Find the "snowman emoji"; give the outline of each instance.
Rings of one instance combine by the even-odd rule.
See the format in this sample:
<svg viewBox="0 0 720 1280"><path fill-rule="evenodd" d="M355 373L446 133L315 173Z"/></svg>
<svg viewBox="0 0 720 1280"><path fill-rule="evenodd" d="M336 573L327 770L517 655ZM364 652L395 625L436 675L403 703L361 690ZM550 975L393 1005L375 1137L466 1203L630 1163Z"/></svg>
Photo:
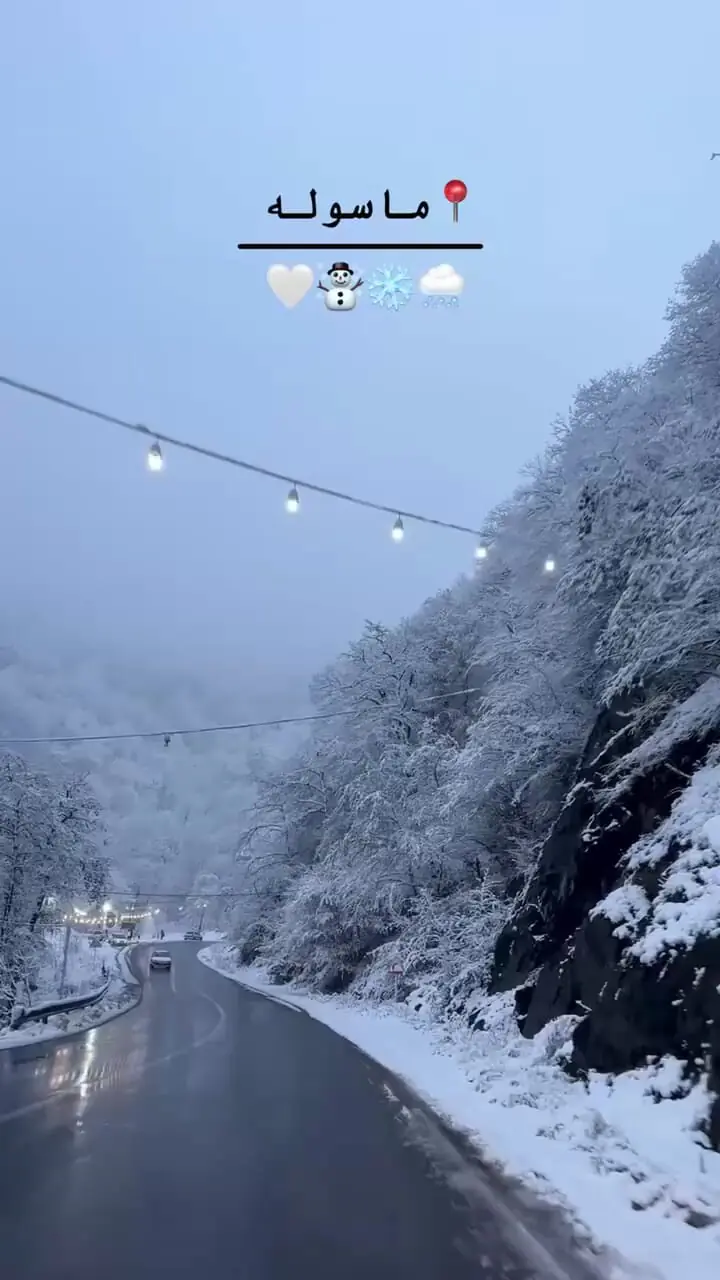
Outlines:
<svg viewBox="0 0 720 1280"><path fill-rule="evenodd" d="M329 288L320 282L317 287L325 294L324 300L326 307L333 311L348 311L356 307L356 292L363 283L361 278L351 285L350 280L354 273L347 263L340 262L335 264L326 272L333 286Z"/></svg>

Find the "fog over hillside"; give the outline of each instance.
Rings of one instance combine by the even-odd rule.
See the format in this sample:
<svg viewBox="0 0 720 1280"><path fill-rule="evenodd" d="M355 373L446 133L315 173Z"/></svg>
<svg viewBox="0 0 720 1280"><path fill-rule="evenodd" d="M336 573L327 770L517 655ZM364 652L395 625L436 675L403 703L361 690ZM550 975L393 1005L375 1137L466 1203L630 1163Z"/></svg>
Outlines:
<svg viewBox="0 0 720 1280"><path fill-rule="evenodd" d="M281 755L291 740L289 731L253 730L172 737L168 747L162 739L43 744L7 743L34 764L86 774L102 810L114 884L150 892L180 892L192 887L200 874L211 871L226 881L231 871L239 833L253 795L251 775L258 752ZM3 642L0 652L0 739L145 733L265 719L306 710L302 688L289 703L289 690L272 693L249 687L241 688L227 675L167 666L157 653L126 658L82 641L67 624L49 640L31 614L17 614L3 620Z"/></svg>

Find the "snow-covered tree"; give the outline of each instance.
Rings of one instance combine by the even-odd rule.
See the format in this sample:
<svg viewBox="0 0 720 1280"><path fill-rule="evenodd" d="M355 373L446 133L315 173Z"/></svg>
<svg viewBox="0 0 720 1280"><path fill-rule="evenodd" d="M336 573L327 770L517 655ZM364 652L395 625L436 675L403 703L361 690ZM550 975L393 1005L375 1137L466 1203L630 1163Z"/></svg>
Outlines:
<svg viewBox="0 0 720 1280"><path fill-rule="evenodd" d="M546 453L527 468L521 487L485 521L489 553L474 576L441 593L396 627L368 624L357 641L312 683L312 698L322 720L292 758L266 769L258 784L258 804L242 839L236 874L242 891L235 924L240 937L249 935L281 974L299 973L321 985L356 978L364 989L387 994L387 955L397 955L415 971L442 972L446 995L480 979L491 939L562 807L586 741L602 710L618 696L634 698L636 727L650 724L720 669L720 463L717 444L720 413L720 245L715 244L685 270L678 296L669 309L670 332L658 355L639 368L607 373L580 390L565 420L556 422Z"/></svg>
<svg viewBox="0 0 720 1280"><path fill-rule="evenodd" d="M31 766L18 755L0 757L0 1026L13 1005L18 981L32 972L43 946L42 932L37 926L48 897L67 900L77 892L97 903L105 892L107 867L99 847L100 826L98 806L83 779L49 775Z"/></svg>

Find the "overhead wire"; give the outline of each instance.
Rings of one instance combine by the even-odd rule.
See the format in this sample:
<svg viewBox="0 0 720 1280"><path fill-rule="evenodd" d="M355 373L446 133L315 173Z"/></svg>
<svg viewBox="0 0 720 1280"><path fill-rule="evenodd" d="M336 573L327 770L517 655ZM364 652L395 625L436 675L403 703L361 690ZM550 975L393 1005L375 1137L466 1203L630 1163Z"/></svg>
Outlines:
<svg viewBox="0 0 720 1280"><path fill-rule="evenodd" d="M232 724L210 725L183 729L161 730L84 735L68 735L41 737L9 738L0 738L0 747L7 745L21 745L107 741L164 739L168 738L262 728L277 727L332 718L345 713L339 712L313 714L294 717L286 717L261 721L249 721Z"/></svg>
<svg viewBox="0 0 720 1280"><path fill-rule="evenodd" d="M161 441L176 448L220 462L248 472L291 485L296 497L298 489L314 492L336 500L397 517L394 531L402 533L402 519L471 535L476 538L482 537L480 531L475 528L387 505L314 482L299 479L297 475L285 474L226 453L163 433L107 412L83 404L5 375L0 375L0 383L23 394L34 397L136 434L156 442Z"/></svg>
<svg viewBox="0 0 720 1280"><path fill-rule="evenodd" d="M25 737L0 737L0 749L6 746L68 744L91 742L163 739L167 746L173 738L236 731L280 727L329 720L335 718L350 718L357 714L357 708L341 708L336 711L228 724L206 725L184 729L170 729L102 734ZM483 692L479 686L459 689L417 700L412 707L401 709L407 711L432 702L441 701L454 697Z"/></svg>

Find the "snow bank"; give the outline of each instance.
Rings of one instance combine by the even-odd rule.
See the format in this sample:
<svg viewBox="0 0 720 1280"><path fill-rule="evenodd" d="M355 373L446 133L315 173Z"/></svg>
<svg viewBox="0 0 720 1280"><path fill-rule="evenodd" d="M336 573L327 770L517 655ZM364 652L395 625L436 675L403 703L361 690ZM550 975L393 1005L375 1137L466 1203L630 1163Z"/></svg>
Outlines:
<svg viewBox="0 0 720 1280"><path fill-rule="evenodd" d="M120 975L124 982L130 986L140 986L140 979L135 975L130 966L129 961L129 955L133 946L129 946L120 951L116 956L116 960Z"/></svg>
<svg viewBox="0 0 720 1280"><path fill-rule="evenodd" d="M487 999L473 1033L458 1022L440 1027L424 1013L421 992L404 1005L367 1007L348 997L309 996L290 988L273 986L260 969L237 969L233 947L215 947L199 952L200 960L238 982L307 1011L402 1077L457 1126L468 1132L487 1156L571 1215L587 1236L615 1249L629 1265L671 1280L716 1280L720 1272L720 1155L709 1150L696 1126L707 1110L707 1096L702 1083L685 1093L680 1086L681 1064L668 1059L654 1067L612 1078L594 1073L587 1084L567 1078L560 1064L575 1020L558 1018L531 1041L520 1036L513 1014L513 994Z"/></svg>
<svg viewBox="0 0 720 1280"><path fill-rule="evenodd" d="M107 993L97 1004L51 1016L46 1024L40 1021L28 1023L15 1030L0 1031L0 1049L71 1035L108 1021L135 1006L141 998L140 984L127 963L127 950L119 952L107 943L91 948L89 936L74 932L70 939L63 995L67 997L89 994L102 988L107 981L102 972L104 963L110 980ZM26 1007L42 1005L59 996L65 936L65 930L57 930L48 937L48 956L38 976L38 985Z"/></svg>
<svg viewBox="0 0 720 1280"><path fill-rule="evenodd" d="M103 965L110 974L115 969L116 953L109 943L103 942L97 947L90 947L90 937L86 934L73 930L70 935L67 951L67 962L62 994L66 997L86 994L99 989L104 984ZM45 936L46 954L37 979L37 988L25 1004L39 1004L59 998L65 947L65 928L47 931Z"/></svg>

